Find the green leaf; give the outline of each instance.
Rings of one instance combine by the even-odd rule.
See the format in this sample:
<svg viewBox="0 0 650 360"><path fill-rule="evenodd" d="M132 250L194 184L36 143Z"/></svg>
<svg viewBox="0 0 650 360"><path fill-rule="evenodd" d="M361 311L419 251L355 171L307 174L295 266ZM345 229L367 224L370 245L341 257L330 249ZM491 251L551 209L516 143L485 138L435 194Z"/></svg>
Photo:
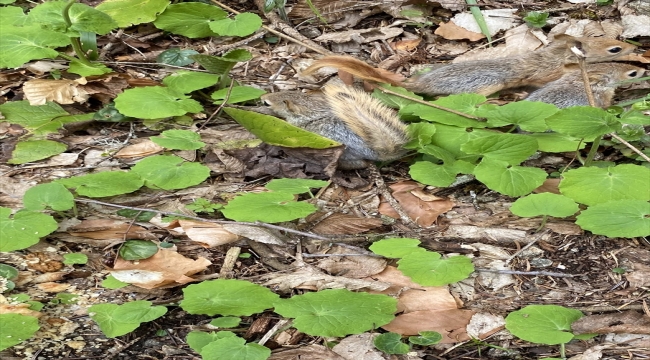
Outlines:
<svg viewBox="0 0 650 360"><path fill-rule="evenodd" d="M6 6L4 7L0 7L0 26L14 26L18 27L27 25L28 21L28 16L24 12L22 8L15 6ZM8 1L4 0L0 0L0 4L7 4L15 2L11 0Z"/></svg>
<svg viewBox="0 0 650 360"><path fill-rule="evenodd" d="M511 313L506 318L506 323L505 327L514 335L523 340L529 341L534 343L552 345L567 343L572 340L574 336L571 332L571 323L581 318L583 315L580 311L566 308L554 305L530 305Z"/></svg>
<svg viewBox="0 0 650 360"><path fill-rule="evenodd" d="M536 28L541 28L545 26L549 15L548 13L534 11L530 11L523 19L529 26Z"/></svg>
<svg viewBox="0 0 650 360"><path fill-rule="evenodd" d="M461 127L442 125L436 125L436 131L432 138L432 143L452 153L455 158L464 160L469 162L473 162L479 157L475 155L469 155L460 150L462 144L466 143L470 140L493 134L493 132L479 129L474 129L473 132Z"/></svg>
<svg viewBox="0 0 650 360"><path fill-rule="evenodd" d="M0 37L0 68L13 68L21 66L27 62L32 60L48 58L52 59L56 58L59 54L54 48L67 46L71 43L69 37L63 34L43 29L38 24L21 27L17 27L5 25L0 25L0 29L2 33Z"/></svg>
<svg viewBox="0 0 650 360"><path fill-rule="evenodd" d="M192 204L186 205L186 208L193 211L198 212L212 213L216 210L223 208L223 205L217 203L213 203L206 199L202 198L196 198Z"/></svg>
<svg viewBox="0 0 650 360"><path fill-rule="evenodd" d="M25 209L30 210L37 211L46 209L48 207L56 211L65 211L74 207L74 196L62 184L55 182L50 182L52 183L39 184L27 190L23 198L23 202Z"/></svg>
<svg viewBox="0 0 650 360"><path fill-rule="evenodd" d="M413 252L426 252L426 249L419 247L420 241L416 239L408 238L387 238L373 243L369 248L374 253L389 258L401 258Z"/></svg>
<svg viewBox="0 0 650 360"><path fill-rule="evenodd" d="M68 35L79 37L79 32L91 32L100 35L105 35L114 29L119 25L108 15L103 12L82 3L74 3L69 10L69 14L72 25L68 30L63 15L63 11L67 4L67 1L49 1L39 4L30 11L29 16L34 23L38 23L45 28L60 32L67 32Z"/></svg>
<svg viewBox="0 0 650 360"><path fill-rule="evenodd" d="M102 281L101 286L110 289L117 289L125 287L129 285L129 284L116 279L116 278L111 275L108 275L106 279Z"/></svg>
<svg viewBox="0 0 650 360"><path fill-rule="evenodd" d="M141 176L146 182L146 186L152 188L160 188L166 190L183 189L199 184L208 178L210 174L209 168L201 164L188 162L178 156L162 155L158 155L143 159L134 166L131 171Z"/></svg>
<svg viewBox="0 0 650 360"><path fill-rule="evenodd" d="M410 113L428 121L460 127L464 127L483 128L487 126L487 123L474 120L442 110L420 104L414 103L403 108L401 113ZM443 97L431 103L458 111L470 115L478 116L478 105L486 101L486 97L478 94L460 94Z"/></svg>
<svg viewBox="0 0 650 360"><path fill-rule="evenodd" d="M130 193L139 189L143 186L144 182L137 173L118 171L105 171L97 173L57 180L56 182L61 184L68 188L74 188L76 193L83 196L94 197L103 197L112 196Z"/></svg>
<svg viewBox="0 0 650 360"><path fill-rule="evenodd" d="M422 331L418 333L421 336L411 336L408 338L410 343L423 346L428 346L433 345L438 343L442 340L442 336L440 333L433 331Z"/></svg>
<svg viewBox="0 0 650 360"><path fill-rule="evenodd" d="M650 169L646 167L632 164L625 164L606 168L586 167L570 170L564 173L564 177L559 185L560 192L565 195L582 204L591 205L617 200L631 199L642 200L646 201L650 200Z"/></svg>
<svg viewBox="0 0 650 360"><path fill-rule="evenodd" d="M230 92L230 96L228 98L228 104L238 103L247 101L259 98L259 97L267 92L263 90L252 87L246 86L238 86L232 88ZM211 94L211 98L218 101L213 102L216 104L222 104L228 94L228 88L224 88L217 91Z"/></svg>
<svg viewBox="0 0 650 360"><path fill-rule="evenodd" d="M576 151L585 147L585 142L569 136L557 133L535 133L526 135L536 140L538 144L538 149L543 152L563 152Z"/></svg>
<svg viewBox="0 0 650 360"><path fill-rule="evenodd" d="M227 13L215 6L196 2L189 2L185 3L172 4L161 14L157 18L153 23L158 28L172 33L185 36L189 38L200 38L214 36L214 32L210 30L210 25L213 21L223 19L227 17Z"/></svg>
<svg viewBox="0 0 650 360"><path fill-rule="evenodd" d="M544 120L559 111L556 106L550 104L539 102L522 101L520 102L514 102L501 106L482 106L479 110L478 115L487 118L487 124L491 127L500 127L510 125L518 125L523 131L538 132L543 132L549 129Z"/></svg>
<svg viewBox="0 0 650 360"><path fill-rule="evenodd" d="M194 150L202 148L206 144L200 141L201 137L200 135L192 131L186 130L166 130L161 133L160 136L149 138L155 143L168 149L179 150Z"/></svg>
<svg viewBox="0 0 650 360"><path fill-rule="evenodd" d="M414 252L407 255L398 261L398 269L415 282L424 286L441 286L460 281L467 278L474 270L471 260L464 256L453 256L446 259L442 259L439 253L426 251L428 252Z"/></svg>
<svg viewBox="0 0 650 360"><path fill-rule="evenodd" d="M38 324L38 319L32 316L28 316L20 314L10 313L3 314L0 314L0 322L3 326L0 326L0 351L1 351L18 344L32 337L40 328Z"/></svg>
<svg viewBox="0 0 650 360"><path fill-rule="evenodd" d="M522 217L532 217L544 215L561 218L573 215L579 210L578 204L571 199L565 196L551 193L542 193L540 194L533 194L520 198L513 203L510 209L511 212L516 215Z"/></svg>
<svg viewBox="0 0 650 360"><path fill-rule="evenodd" d="M171 65L176 66L184 66L189 65L195 62L195 60L191 58L191 56L200 54L197 51L189 49L184 50L177 48L172 48L162 52L162 53L157 56L156 60L158 63Z"/></svg>
<svg viewBox="0 0 650 360"><path fill-rule="evenodd" d="M386 333L380 334L373 339L373 343L376 348L383 352L387 354L407 354L410 350L409 346L401 341L401 335L396 333L388 332L390 333Z"/></svg>
<svg viewBox="0 0 650 360"><path fill-rule="evenodd" d="M80 75L85 77L92 76L97 76L109 73L111 73L113 70L102 64L93 62L90 66L83 63L77 60L72 60L68 69L68 72Z"/></svg>
<svg viewBox="0 0 650 360"><path fill-rule="evenodd" d="M59 105L53 102L49 102L45 105L37 106L31 106L28 101L12 101L4 104L0 105L0 111L9 123L21 125L29 131L36 135L45 135L52 132L55 132L66 123L75 121L79 121L79 117L70 117L68 113Z"/></svg>
<svg viewBox="0 0 650 360"><path fill-rule="evenodd" d="M407 130L409 135L412 140L404 146L407 149L417 149L423 147L432 143L433 136L436 131L436 125L430 123L420 122L418 123L413 123L409 124Z"/></svg>
<svg viewBox="0 0 650 360"><path fill-rule="evenodd" d="M107 337L112 338L126 334L136 329L143 322L147 322L155 320L165 314L168 310L163 306L151 306L151 302L138 300L121 305L111 304L101 304L90 306L88 309L90 317L98 324L101 330Z"/></svg>
<svg viewBox="0 0 650 360"><path fill-rule="evenodd" d="M269 192L265 193L250 193L242 195L236 197L227 204L221 212L225 217L236 221L249 222L261 221L268 223L275 223L289 221L305 217L317 210L317 208L311 204L304 202L296 202L292 194L281 192Z"/></svg>
<svg viewBox="0 0 650 360"><path fill-rule="evenodd" d="M170 0L105 0L95 8L107 14L116 21L119 26L123 28L143 23L153 22L156 18L169 4Z"/></svg>
<svg viewBox="0 0 650 360"><path fill-rule="evenodd" d="M79 296L79 295L67 293L58 293L50 302L50 304L61 304L68 305L77 303Z"/></svg>
<svg viewBox="0 0 650 360"><path fill-rule="evenodd" d="M29 140L27 141L18 142L12 153L12 158L6 162L10 164L22 164L36 161L48 158L52 156L57 155L67 150L67 146L59 142L48 140Z"/></svg>
<svg viewBox="0 0 650 360"><path fill-rule="evenodd" d="M219 317L221 318L213 319L210 323L210 325L217 327L224 328L233 328L238 327L241 321L241 318L237 317Z"/></svg>
<svg viewBox="0 0 650 360"><path fill-rule="evenodd" d="M185 70L181 70L171 74L163 79L163 83L170 88L184 94L190 93L194 91L215 85L219 80L220 76L213 74ZM206 4L194 3L182 3L178 5L189 4L204 5Z"/></svg>
<svg viewBox="0 0 650 360"><path fill-rule="evenodd" d="M232 19L228 18L211 22L209 26L212 31L223 36L237 36L241 37L251 35L262 26L262 20L258 15L251 13L240 13Z"/></svg>
<svg viewBox="0 0 650 360"><path fill-rule="evenodd" d="M38 212L34 212L26 210L21 210L17 212L10 219L11 209L0 207L0 252L8 252L27 248L37 243L43 237L53 232L58 228L58 224L51 216Z"/></svg>
<svg viewBox="0 0 650 360"><path fill-rule="evenodd" d="M210 343L202 348L201 353L203 360L267 360L271 355L271 351L270 349L255 343L246 344L244 339L237 337L226 337Z"/></svg>
<svg viewBox="0 0 650 360"><path fill-rule="evenodd" d="M536 140L521 134L493 134L484 136L477 139L470 140L461 146L462 151L469 154L483 155L487 158L494 160L504 161L512 165L516 165L527 159L536 152L538 146Z"/></svg>
<svg viewBox="0 0 650 360"><path fill-rule="evenodd" d="M17 269L9 265L4 264L0 264L0 277L5 279L10 280L17 278L19 274Z"/></svg>
<svg viewBox="0 0 650 360"><path fill-rule="evenodd" d="M120 248L119 253L121 257L125 260L134 261L146 259L151 257L157 253L159 249L157 245L151 241L143 240L127 240Z"/></svg>
<svg viewBox="0 0 650 360"><path fill-rule="evenodd" d="M591 206L579 215L576 222L580 227L593 233L610 237L624 237L628 238L637 237L644 237L650 235L650 205L647 201L639 200L616 200Z"/></svg>
<svg viewBox="0 0 650 360"><path fill-rule="evenodd" d="M289 124L287 122L272 116L265 115L253 112L231 108L225 108L224 111L249 131L265 142L272 145L288 147L307 147L319 149L334 147L341 144L331 140Z"/></svg>
<svg viewBox="0 0 650 360"><path fill-rule="evenodd" d="M212 316L217 314L222 315L245 316L249 316L255 313L260 313L267 309L273 307L273 303L280 297L266 288L246 281L218 279L191 285L183 289L184 297L180 304L181 308L191 314L204 314Z"/></svg>
<svg viewBox="0 0 650 360"><path fill-rule="evenodd" d="M275 302L275 312L285 317L294 318L294 326L300 331L313 336L336 337L341 337L351 334L358 334L384 325L392 321L397 310L397 300L385 295L370 294L362 292L357 293L342 289L331 289L295 296Z"/></svg>
<svg viewBox="0 0 650 360"><path fill-rule="evenodd" d="M617 131L621 128L621 124L615 116L601 109L587 106L576 106L563 109L546 119L546 122L553 131L578 138L583 138L589 141L608 133Z"/></svg>
<svg viewBox="0 0 650 360"><path fill-rule="evenodd" d="M231 69L235 66L237 62L244 62L252 59L252 55L249 51L242 49L236 49L225 54L221 57L205 55L194 55L190 57L193 59L210 72L221 75L225 75L229 73Z"/></svg>
<svg viewBox="0 0 650 360"><path fill-rule="evenodd" d="M452 184L456 180L456 176L460 173L467 174L473 173L475 166L465 161L460 160L450 163L446 163L443 165L437 165L427 161L419 161L410 166L409 174L412 178L412 179L424 184L441 187L446 187Z"/></svg>
<svg viewBox="0 0 650 360"><path fill-rule="evenodd" d="M298 194L309 193L311 188L321 188L327 185L329 183L327 181L308 179L288 179L274 179L267 183L265 187L270 190L279 192L283 192L293 194Z"/></svg>
<svg viewBox="0 0 650 360"><path fill-rule="evenodd" d="M198 331L193 331L188 334L186 339L189 346L199 354L202 352L203 347L215 341L226 338L232 337L236 337L237 335L230 331L209 332L209 333Z"/></svg>
<svg viewBox="0 0 650 360"><path fill-rule="evenodd" d="M64 261L62 262L66 265L82 264L86 264L88 260L88 256L82 253L69 253L63 255Z"/></svg>
<svg viewBox="0 0 650 360"><path fill-rule="evenodd" d="M115 106L123 115L144 119L155 119L183 115L187 113L196 113L202 111L203 107L196 101L185 95L179 93L169 88L157 86L143 87L126 90L115 98Z"/></svg>
<svg viewBox="0 0 650 360"><path fill-rule="evenodd" d="M489 188L502 194L514 197L522 196L531 192L536 188L542 185L547 176L544 170L536 168L517 166L510 166L507 162L488 159L484 158L479 165L476 166L474 173L477 179Z"/></svg>
<svg viewBox="0 0 650 360"><path fill-rule="evenodd" d="M415 104L414 101L393 95L384 93L377 89L376 88L372 95L376 98L380 100L386 105L392 108L402 109L411 104ZM423 97L415 94L415 93L405 90L404 88L392 86L387 84L383 84L382 87L389 90L421 101Z"/></svg>
<svg viewBox="0 0 650 360"><path fill-rule="evenodd" d="M650 116L645 115L643 112L635 110L631 110L623 113L620 117L620 122L625 124L646 125L650 125Z"/></svg>

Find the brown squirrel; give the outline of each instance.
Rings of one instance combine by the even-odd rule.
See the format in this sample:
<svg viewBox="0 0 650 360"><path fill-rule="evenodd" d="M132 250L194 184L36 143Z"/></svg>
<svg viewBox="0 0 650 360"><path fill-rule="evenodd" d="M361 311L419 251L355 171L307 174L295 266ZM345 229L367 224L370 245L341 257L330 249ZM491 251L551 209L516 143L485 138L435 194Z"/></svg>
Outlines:
<svg viewBox="0 0 650 360"><path fill-rule="evenodd" d="M338 83L330 83L318 91L307 93L296 91L287 91L265 94L260 98L279 116L284 118L288 123L344 144L346 148L340 158L338 168L348 170L368 167L368 161L388 161L398 159L406 153L402 146L410 140L406 130L406 125L402 123L395 112L364 91Z"/></svg>
<svg viewBox="0 0 650 360"><path fill-rule="evenodd" d="M440 95L464 93L473 93L489 95L503 89L524 86L532 86L539 87L549 82L559 79L564 73L565 65L578 62L570 48L575 47L582 51L588 63L608 61L633 52L636 46L619 41L609 39L577 37L561 34L555 36L555 40L542 49L527 54L514 57L483 60L450 64L413 77L403 82L399 81L399 76L395 74L387 75L384 70L377 69L357 59L346 56L328 56L318 60L302 73L308 75L323 67L334 67L356 76L361 79L387 83L418 93L430 95Z"/></svg>
<svg viewBox="0 0 650 360"><path fill-rule="evenodd" d="M600 107L607 107L611 105L612 99L616 88L625 80L630 80L642 77L645 72L643 68L621 63L600 63L598 64L589 64L586 68L592 92L594 96L595 106ZM573 71L567 73L559 79L549 83L537 90L531 93L525 100L532 101L539 101L556 105L559 108L564 108L572 106L590 106L586 92L582 74L579 68L575 67Z"/></svg>

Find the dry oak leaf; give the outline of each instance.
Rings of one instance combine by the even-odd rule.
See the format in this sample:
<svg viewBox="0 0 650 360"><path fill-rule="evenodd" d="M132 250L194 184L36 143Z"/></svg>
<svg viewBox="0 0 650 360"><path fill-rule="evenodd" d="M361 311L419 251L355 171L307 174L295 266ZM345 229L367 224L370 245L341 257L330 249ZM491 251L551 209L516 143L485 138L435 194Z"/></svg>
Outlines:
<svg viewBox="0 0 650 360"><path fill-rule="evenodd" d="M143 157L159 153L164 151L164 148L161 146L148 139L144 139L144 141L131 145L129 145L119 150L114 156L116 158L120 158L129 159Z"/></svg>
<svg viewBox="0 0 650 360"><path fill-rule="evenodd" d="M148 289L179 286L197 280L190 277L192 275L205 270L208 266L212 264L208 259L201 257L195 260L186 257L174 251L166 249L160 249L153 257L136 262L128 261L118 257L110 274L119 280L136 286Z"/></svg>
<svg viewBox="0 0 650 360"><path fill-rule="evenodd" d="M418 225L425 227L431 226L441 214L445 213L454 207L455 203L449 200L436 197L421 190L423 186L413 181L402 181L389 186L393 191L392 195L399 203L410 218L415 220ZM398 219L399 215L395 211L387 202L382 202L379 207L379 213Z"/></svg>
<svg viewBox="0 0 650 360"><path fill-rule="evenodd" d="M75 226L68 228L68 233L74 236L84 237L99 240L112 240L135 239L154 240L158 238L148 230L139 226L116 220L96 219L91 220L85 220Z"/></svg>
<svg viewBox="0 0 650 360"><path fill-rule="evenodd" d="M20 304L11 305L9 304L0 304L0 314L7 314L12 313L30 316L36 317L38 318L44 315L40 312L29 309L32 304L22 303Z"/></svg>
<svg viewBox="0 0 650 360"><path fill-rule="evenodd" d="M25 97L32 106L45 105L47 101L52 101L61 104L83 103L88 99L89 95L79 84L85 83L84 77L76 80L69 80L65 79L57 80L40 79L30 80L24 83L23 90Z"/></svg>

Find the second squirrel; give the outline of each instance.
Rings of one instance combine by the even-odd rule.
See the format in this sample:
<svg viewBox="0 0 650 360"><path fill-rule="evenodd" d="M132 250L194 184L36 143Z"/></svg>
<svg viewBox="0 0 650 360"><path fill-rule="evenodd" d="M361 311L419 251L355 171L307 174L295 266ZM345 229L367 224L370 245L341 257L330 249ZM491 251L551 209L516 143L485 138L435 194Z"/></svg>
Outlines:
<svg viewBox="0 0 650 360"><path fill-rule="evenodd" d="M402 146L409 141L405 124L400 121L395 112L362 90L340 84L328 84L319 92L303 93L299 91L288 91L266 94L260 98L278 115L291 124L344 144L346 148L339 160L339 168L348 170L368 167L368 161L388 161L398 159L406 153Z"/></svg>
<svg viewBox="0 0 650 360"><path fill-rule="evenodd" d="M603 108L611 105L612 99L616 88L625 80L630 80L642 77L645 71L643 68L621 63L601 63L597 64L591 64L586 67L592 92L594 96L595 106ZM574 71L569 72L559 79L549 83L541 88L531 93L525 100L532 101L539 101L556 105L559 108L564 108L572 106L589 106L589 102L586 94L585 87L581 71L576 67Z"/></svg>

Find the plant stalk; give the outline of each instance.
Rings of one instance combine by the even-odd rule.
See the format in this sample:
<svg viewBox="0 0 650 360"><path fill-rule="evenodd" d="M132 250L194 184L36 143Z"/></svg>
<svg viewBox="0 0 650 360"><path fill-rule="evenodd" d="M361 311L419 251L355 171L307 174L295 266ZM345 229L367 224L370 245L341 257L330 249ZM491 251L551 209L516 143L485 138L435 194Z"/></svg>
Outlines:
<svg viewBox="0 0 650 360"><path fill-rule="evenodd" d="M83 51L79 37L71 37L71 43L76 55L77 55L78 59L74 59L79 61L83 64L87 66L92 66L91 62L88 59ZM68 28L71 28L73 24L72 23L69 12L71 7L76 3L76 0L69 0L63 10L62 13L63 18Z"/></svg>

